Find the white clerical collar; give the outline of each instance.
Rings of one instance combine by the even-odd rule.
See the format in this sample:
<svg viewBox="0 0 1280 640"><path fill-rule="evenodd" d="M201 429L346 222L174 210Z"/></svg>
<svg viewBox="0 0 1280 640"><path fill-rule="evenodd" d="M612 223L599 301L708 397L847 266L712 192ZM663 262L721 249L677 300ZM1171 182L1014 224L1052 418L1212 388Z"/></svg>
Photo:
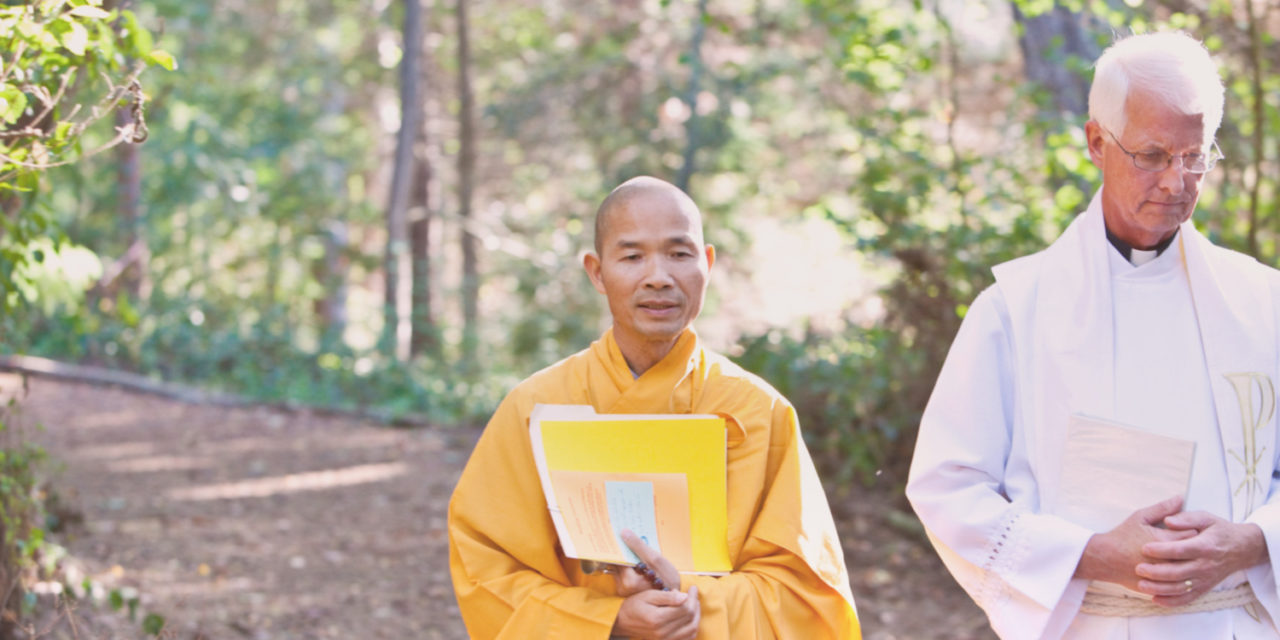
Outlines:
<svg viewBox="0 0 1280 640"><path fill-rule="evenodd" d="M1137 249L1104 226L1107 239L1119 254L1135 267L1139 267L1152 261L1163 253L1172 243L1177 236L1177 230L1150 250Z"/></svg>
<svg viewBox="0 0 1280 640"><path fill-rule="evenodd" d="M1140 267L1156 259L1162 253L1158 250L1144 250L1133 248L1130 253L1129 260L1135 267Z"/></svg>

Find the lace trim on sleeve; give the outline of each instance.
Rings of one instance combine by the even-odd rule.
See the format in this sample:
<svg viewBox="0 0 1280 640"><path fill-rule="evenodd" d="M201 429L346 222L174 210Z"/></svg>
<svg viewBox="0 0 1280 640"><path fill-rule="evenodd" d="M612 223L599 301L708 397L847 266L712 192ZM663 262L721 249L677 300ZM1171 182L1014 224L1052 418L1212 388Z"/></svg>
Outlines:
<svg viewBox="0 0 1280 640"><path fill-rule="evenodd" d="M989 612L999 608L1010 599L1008 582L1003 578L1016 570L1029 552L1025 541L1017 532L1018 523L1026 512L1022 509L1011 508L987 537L988 541L983 553L982 576L975 595L977 604Z"/></svg>

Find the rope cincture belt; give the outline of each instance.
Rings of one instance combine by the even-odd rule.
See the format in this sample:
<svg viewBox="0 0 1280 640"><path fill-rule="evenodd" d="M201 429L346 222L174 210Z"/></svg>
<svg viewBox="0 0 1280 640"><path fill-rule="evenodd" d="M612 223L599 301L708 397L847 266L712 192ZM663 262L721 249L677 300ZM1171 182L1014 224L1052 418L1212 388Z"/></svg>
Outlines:
<svg viewBox="0 0 1280 640"><path fill-rule="evenodd" d="M1176 607L1166 607L1160 606L1149 600L1125 596L1087 592L1079 613L1103 616L1126 617L1159 616L1224 610L1259 602L1247 581L1233 588L1217 591L1210 591L1188 604Z"/></svg>

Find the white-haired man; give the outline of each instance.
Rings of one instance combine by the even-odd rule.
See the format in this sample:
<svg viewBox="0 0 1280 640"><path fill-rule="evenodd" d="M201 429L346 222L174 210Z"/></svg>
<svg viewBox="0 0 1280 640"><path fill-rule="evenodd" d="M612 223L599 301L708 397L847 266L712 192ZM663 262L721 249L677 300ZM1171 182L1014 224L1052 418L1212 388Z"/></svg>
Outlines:
<svg viewBox="0 0 1280 640"><path fill-rule="evenodd" d="M1205 177L1220 157L1213 137L1222 119L1223 89L1215 66L1202 44L1184 34L1162 33L1124 38L1105 51L1096 65L1085 131L1091 160L1102 170L1103 183L1085 212L1046 250L995 267L996 283L979 296L964 319L923 417L906 493L949 570L987 614L994 630L1004 638L1277 638L1280 602L1272 559L1280 544L1280 489L1274 383L1280 373L1277 332L1280 323L1280 272L1210 243L1189 222ZM1141 480L1167 473L1172 458L1141 446L1123 464L1085 473L1116 448L1096 445L1136 431L1139 443L1172 443L1172 450L1195 452L1172 478L1189 477L1161 503L1127 505L1111 527L1087 526L1066 513L1068 503L1086 510L1117 491L1080 489L1109 474ZM1104 439L1091 441L1072 429L1083 422L1101 429Z"/></svg>

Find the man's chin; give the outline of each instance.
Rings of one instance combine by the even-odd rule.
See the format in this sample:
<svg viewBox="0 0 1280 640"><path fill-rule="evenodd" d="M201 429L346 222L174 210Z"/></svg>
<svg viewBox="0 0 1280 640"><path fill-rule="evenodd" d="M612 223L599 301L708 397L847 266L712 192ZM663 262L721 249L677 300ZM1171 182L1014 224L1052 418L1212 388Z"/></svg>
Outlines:
<svg viewBox="0 0 1280 640"><path fill-rule="evenodd" d="M655 343L672 342L679 338L689 324L686 323L673 322L671 323L663 323L659 326L654 325L639 327L641 337L647 341Z"/></svg>
<svg viewBox="0 0 1280 640"><path fill-rule="evenodd" d="M1194 210L1194 204L1164 205L1148 204L1144 212L1153 226L1168 227L1176 227L1189 218Z"/></svg>

